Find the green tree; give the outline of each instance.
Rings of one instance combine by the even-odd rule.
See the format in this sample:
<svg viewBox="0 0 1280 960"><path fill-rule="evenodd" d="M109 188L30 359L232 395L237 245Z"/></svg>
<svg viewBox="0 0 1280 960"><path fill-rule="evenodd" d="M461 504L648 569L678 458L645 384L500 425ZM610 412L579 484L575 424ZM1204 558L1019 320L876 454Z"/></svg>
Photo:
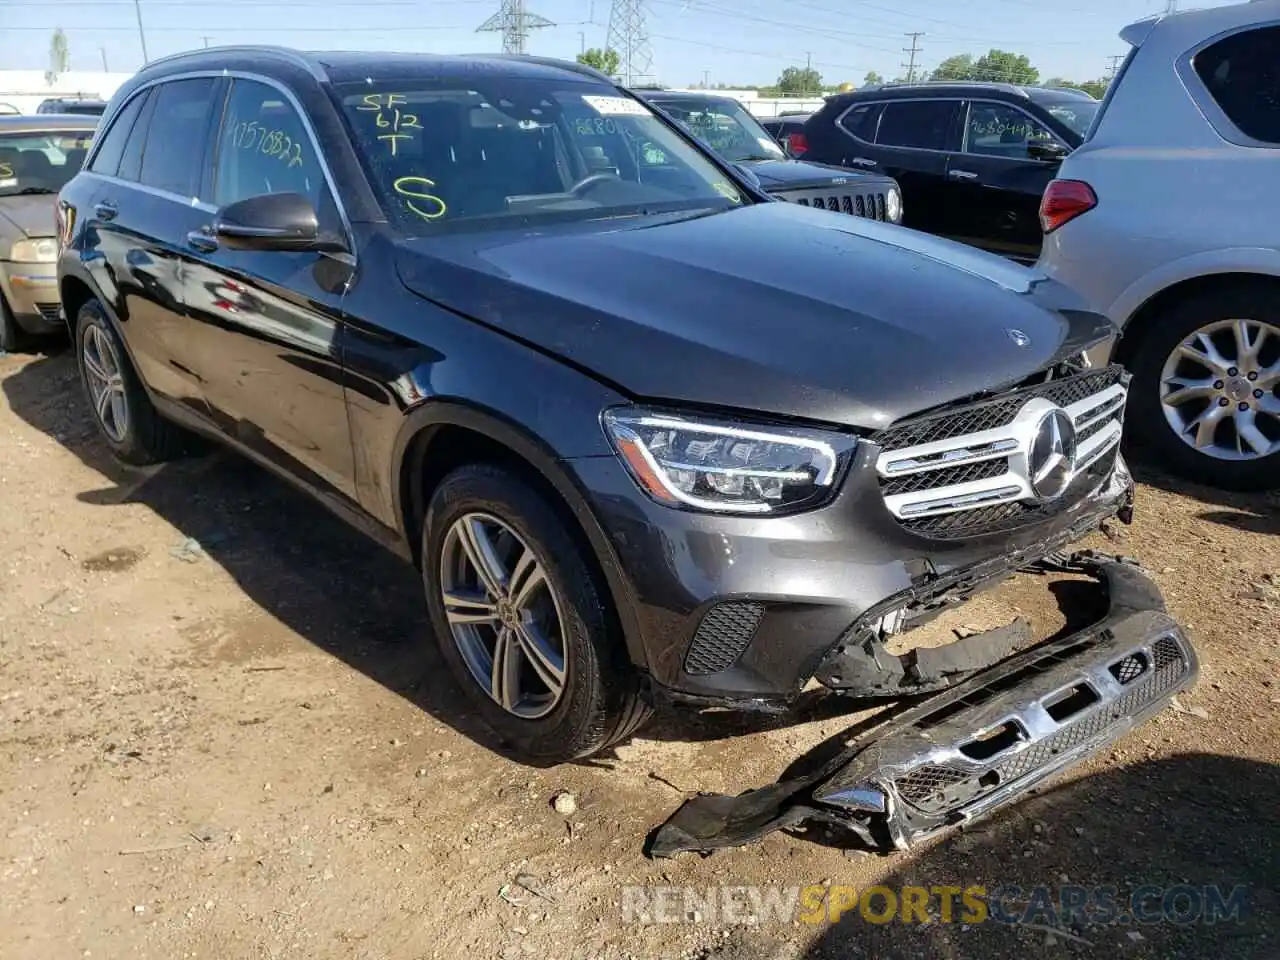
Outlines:
<svg viewBox="0 0 1280 960"><path fill-rule="evenodd" d="M64 31L60 27L55 29L51 37L49 49L49 68L45 73L46 82L50 85L54 84L61 73L67 72L70 66L69 46Z"/></svg>
<svg viewBox="0 0 1280 960"><path fill-rule="evenodd" d="M932 72L931 79L936 81L951 80L970 80L975 79L974 74L975 65L973 56L965 53L944 59Z"/></svg>
<svg viewBox="0 0 1280 960"><path fill-rule="evenodd" d="M1044 86L1050 88L1064 88L1080 90L1087 93L1096 99L1101 99L1105 96L1108 85L1108 81L1100 79L1082 82L1073 81L1056 77L1045 81Z"/></svg>
<svg viewBox="0 0 1280 960"><path fill-rule="evenodd" d="M873 70L867 73L864 79L864 85L869 86L879 85L884 83L882 76L877 72Z"/></svg>
<svg viewBox="0 0 1280 960"><path fill-rule="evenodd" d="M1039 71L1032 66L1027 56L991 48L988 53L978 59L973 65L972 75L969 79L980 81L999 81L1032 85L1039 81Z"/></svg>
<svg viewBox="0 0 1280 960"><path fill-rule="evenodd" d="M611 77L617 75L620 63L620 54L612 48L591 48L576 56L577 62L594 68Z"/></svg>
<svg viewBox="0 0 1280 960"><path fill-rule="evenodd" d="M807 94L812 95L818 93L822 90L822 80L820 72L811 68L787 67L780 76L776 88L784 95L802 96Z"/></svg>

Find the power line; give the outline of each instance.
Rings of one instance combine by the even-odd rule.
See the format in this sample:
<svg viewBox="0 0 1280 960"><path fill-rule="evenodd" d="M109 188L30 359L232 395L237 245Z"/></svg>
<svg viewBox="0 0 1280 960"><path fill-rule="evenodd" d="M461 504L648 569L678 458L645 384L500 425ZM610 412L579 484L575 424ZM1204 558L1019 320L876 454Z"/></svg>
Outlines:
<svg viewBox="0 0 1280 960"><path fill-rule="evenodd" d="M652 79L653 56L646 24L644 0L612 0L607 34L606 49L612 49L619 54L619 75L624 85L632 87L637 81Z"/></svg>
<svg viewBox="0 0 1280 960"><path fill-rule="evenodd" d="M908 82L914 82L915 78L915 69L918 54L921 52L918 41L925 33L918 31L904 34L911 40L911 44L910 48L903 48L903 52L909 53L909 63L902 65L906 67L907 73L906 78Z"/></svg>
<svg viewBox="0 0 1280 960"><path fill-rule="evenodd" d="M513 54L522 54L526 52L528 34L530 30L555 26L553 22L544 17L527 11L524 5L524 0L501 0L500 10L477 28L477 32L499 32L502 36L502 48L504 53Z"/></svg>

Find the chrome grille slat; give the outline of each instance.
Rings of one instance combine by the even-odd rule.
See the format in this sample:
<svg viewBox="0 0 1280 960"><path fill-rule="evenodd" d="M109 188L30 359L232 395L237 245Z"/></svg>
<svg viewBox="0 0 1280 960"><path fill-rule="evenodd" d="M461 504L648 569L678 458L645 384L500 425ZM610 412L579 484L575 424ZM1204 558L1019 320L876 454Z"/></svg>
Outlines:
<svg viewBox="0 0 1280 960"><path fill-rule="evenodd" d="M822 187L797 190L788 190L778 191L773 195L780 199L800 205L884 221L886 217L886 196L882 193L871 193Z"/></svg>
<svg viewBox="0 0 1280 960"><path fill-rule="evenodd" d="M881 448L877 469L886 506L902 525L915 532L942 539L1006 532L1049 518L1062 508L1058 499L1043 501L1032 484L1030 460L1037 427L1056 408L1065 413L1075 431L1074 466L1065 495L1077 496L1088 483L1091 490L1106 480L1114 466L1121 436L1128 377L1118 366L1022 388L1009 395L965 405L888 428L872 438Z"/></svg>

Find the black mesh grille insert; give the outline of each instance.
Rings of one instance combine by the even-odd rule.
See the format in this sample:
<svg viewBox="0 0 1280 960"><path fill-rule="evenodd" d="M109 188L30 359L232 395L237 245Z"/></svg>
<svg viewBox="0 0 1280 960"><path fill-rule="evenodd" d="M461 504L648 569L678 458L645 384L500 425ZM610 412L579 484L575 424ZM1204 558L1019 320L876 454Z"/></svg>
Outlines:
<svg viewBox="0 0 1280 960"><path fill-rule="evenodd" d="M1140 654L1135 654L1126 657L1111 666L1109 670L1118 683L1125 685L1136 679L1146 671L1146 665L1145 658Z"/></svg>
<svg viewBox="0 0 1280 960"><path fill-rule="evenodd" d="M775 196L801 205L868 218L882 220L886 219L886 199L884 194L866 194L836 193L817 195L811 190L792 193L784 191L776 193Z"/></svg>
<svg viewBox="0 0 1280 960"><path fill-rule="evenodd" d="M38 312L45 321L52 322L57 322L60 318L60 308L58 303L37 303L35 305Z"/></svg>
<svg viewBox="0 0 1280 960"><path fill-rule="evenodd" d="M1180 662L1184 659L1181 651L1175 641L1168 637L1163 637L1154 644L1152 649L1154 660L1154 669L1159 670L1171 664Z"/></svg>
<svg viewBox="0 0 1280 960"><path fill-rule="evenodd" d="M744 601L732 601L718 604L705 614L699 625L685 658L685 671L693 675L714 674L731 666L748 646L765 611L764 604Z"/></svg>
<svg viewBox="0 0 1280 960"><path fill-rule="evenodd" d="M1008 460L1005 456L991 460L928 471L911 475L883 480L881 486L885 496L906 493L1001 476L1008 471Z"/></svg>
<svg viewBox="0 0 1280 960"><path fill-rule="evenodd" d="M1032 398L1043 397L1061 406L1067 406L1120 382L1123 372L1120 366L1111 366L1106 369L1065 378L1021 389L1013 394L912 420L891 427L873 436L872 440L886 452L929 442L953 438L1006 425L1012 422L1021 408Z"/></svg>
<svg viewBox="0 0 1280 960"><path fill-rule="evenodd" d="M903 799L914 804L918 805L932 797L938 792L963 781L970 777L969 773L937 765L924 765L913 770L896 780L896 786Z"/></svg>

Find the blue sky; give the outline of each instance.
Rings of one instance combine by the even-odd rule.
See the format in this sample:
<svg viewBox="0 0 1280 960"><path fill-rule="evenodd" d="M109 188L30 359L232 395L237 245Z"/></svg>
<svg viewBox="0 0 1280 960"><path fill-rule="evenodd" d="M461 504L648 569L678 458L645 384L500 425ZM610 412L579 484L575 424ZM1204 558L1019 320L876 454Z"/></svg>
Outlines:
<svg viewBox="0 0 1280 960"><path fill-rule="evenodd" d="M774 82L783 68L811 60L826 82L861 81L870 69L890 77L902 73L908 31L923 31L919 61L927 70L947 56L964 52L981 53L993 46L1028 54L1043 76L1088 80L1104 75L1110 56L1125 52L1116 34L1123 25L1164 9L1164 0L921 0L896 4L891 0L645 0L657 79L672 86L702 82L755 84ZM498 8L495 0L139 0L150 58L207 44L272 43L307 49L389 49L458 53L501 49L498 34L477 34L474 29ZM0 69L45 69L50 33L60 25L68 36L73 70L100 70L104 55L111 71L136 69L143 61L133 0L0 0ZM528 52L570 58L583 46L602 46L607 34L610 0L527 0L527 9L558 24L532 33ZM1224 0L1197 0L1196 6L1218 5Z"/></svg>

